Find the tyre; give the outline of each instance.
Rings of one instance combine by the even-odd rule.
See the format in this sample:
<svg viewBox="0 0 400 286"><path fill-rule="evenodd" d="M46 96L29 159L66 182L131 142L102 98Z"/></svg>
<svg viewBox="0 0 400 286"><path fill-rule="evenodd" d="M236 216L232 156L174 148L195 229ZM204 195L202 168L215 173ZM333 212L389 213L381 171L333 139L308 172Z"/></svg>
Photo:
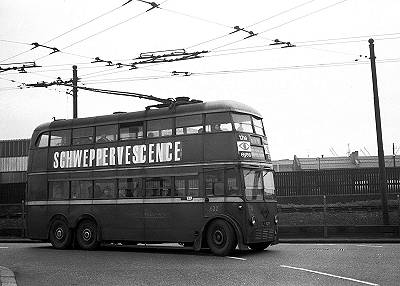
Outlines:
<svg viewBox="0 0 400 286"><path fill-rule="evenodd" d="M68 248L71 244L72 238L72 234L65 220L60 219L56 219L51 225L50 229L49 238L51 244L52 244L54 248L59 249L64 249Z"/></svg>
<svg viewBox="0 0 400 286"><path fill-rule="evenodd" d="M213 253L220 256L225 256L229 254L236 248L237 242L236 235L234 230L232 226L227 222L218 218L217 220L212 221L207 230L207 240L208 246Z"/></svg>
<svg viewBox="0 0 400 286"><path fill-rule="evenodd" d="M271 243L269 242L263 242L261 243L253 243L248 245L252 250L257 252L262 251L268 247Z"/></svg>
<svg viewBox="0 0 400 286"><path fill-rule="evenodd" d="M90 220L82 220L84 221L80 222L76 231L76 241L78 245L81 249L87 250L91 250L95 249L98 245L97 235L98 233L97 228L97 224Z"/></svg>

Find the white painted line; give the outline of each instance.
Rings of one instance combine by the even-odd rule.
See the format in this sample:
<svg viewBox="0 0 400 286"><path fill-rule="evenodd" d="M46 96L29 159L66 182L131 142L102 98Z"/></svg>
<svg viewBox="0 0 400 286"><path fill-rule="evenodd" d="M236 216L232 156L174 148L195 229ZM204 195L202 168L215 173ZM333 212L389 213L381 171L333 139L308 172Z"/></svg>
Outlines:
<svg viewBox="0 0 400 286"><path fill-rule="evenodd" d="M314 245L319 246L336 246L337 244L321 243L284 243L287 245L311 245L316 246Z"/></svg>
<svg viewBox="0 0 400 286"><path fill-rule="evenodd" d="M246 261L246 259L238 257L225 256L227 257L227 258L239 260Z"/></svg>
<svg viewBox="0 0 400 286"><path fill-rule="evenodd" d="M8 249L8 247L0 247L0 249Z"/></svg>
<svg viewBox="0 0 400 286"><path fill-rule="evenodd" d="M355 246L364 247L379 248L380 248L384 247L380 245L357 245Z"/></svg>
<svg viewBox="0 0 400 286"><path fill-rule="evenodd" d="M379 286L379 284L368 282L351 278L340 276L322 272L311 270L303 268L288 266L284 265L280 265L281 267L293 269L297 270L304 271L317 274L323 275L336 278L347 280L364 284L368 285Z"/></svg>

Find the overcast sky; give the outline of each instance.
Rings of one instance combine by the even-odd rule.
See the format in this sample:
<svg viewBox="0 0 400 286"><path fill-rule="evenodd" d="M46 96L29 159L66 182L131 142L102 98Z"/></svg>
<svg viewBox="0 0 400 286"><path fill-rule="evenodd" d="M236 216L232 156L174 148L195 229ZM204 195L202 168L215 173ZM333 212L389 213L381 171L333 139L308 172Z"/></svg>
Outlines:
<svg viewBox="0 0 400 286"><path fill-rule="evenodd" d="M0 5L0 65L2 69L21 66L20 62L34 62L40 67L26 68L27 74L12 70L0 72L0 140L29 138L36 126L53 118L72 118L72 98L66 87L32 88L17 88L41 81L52 82L58 77L64 80L72 79L72 64L78 65L79 86L135 92L166 98L186 96L207 101L227 99L245 103L257 109L263 116L273 160L297 157L347 156L348 151L376 155L377 150L372 85L368 43L370 37L375 38L375 47L385 155L392 154L392 143L400 155L400 83L398 79L400 67L400 2L395 0L302 0L280 1L263 0L241 1L189 1L177 0L157 1L160 7L148 11L152 5L138 1L91 1L65 0L31 1L1 0ZM136 111L154 103L145 100L78 90L78 116L83 117L107 114L117 111ZM208 51L202 58L169 63L141 65L135 70L93 62L96 57L114 63L129 64L143 52L184 49L188 52ZM171 75L173 71L190 73L190 76ZM272 45L275 39L291 44ZM61 51L50 55L54 47ZM35 42L42 45L32 50ZM237 32L236 25L244 29Z"/></svg>

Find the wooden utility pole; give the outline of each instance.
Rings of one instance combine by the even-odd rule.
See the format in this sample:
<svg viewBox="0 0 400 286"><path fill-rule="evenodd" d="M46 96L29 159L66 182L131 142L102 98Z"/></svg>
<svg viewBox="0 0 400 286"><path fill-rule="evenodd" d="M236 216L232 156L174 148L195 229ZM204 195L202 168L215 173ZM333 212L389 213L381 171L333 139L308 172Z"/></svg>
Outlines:
<svg viewBox="0 0 400 286"><path fill-rule="evenodd" d="M78 117L77 104L77 95L78 91L77 84L78 80L77 73L77 66L75 65L72 66L73 70L72 87L73 105L73 118L77 118Z"/></svg>
<svg viewBox="0 0 400 286"><path fill-rule="evenodd" d="M384 225L389 225L389 220L387 200L387 186L386 175L384 154L382 136L381 122L379 102L377 82L376 67L375 60L374 43L374 39L369 39L370 58L372 75L373 88L374 100L375 118L377 139L378 150L379 168L379 178L382 203L383 221Z"/></svg>

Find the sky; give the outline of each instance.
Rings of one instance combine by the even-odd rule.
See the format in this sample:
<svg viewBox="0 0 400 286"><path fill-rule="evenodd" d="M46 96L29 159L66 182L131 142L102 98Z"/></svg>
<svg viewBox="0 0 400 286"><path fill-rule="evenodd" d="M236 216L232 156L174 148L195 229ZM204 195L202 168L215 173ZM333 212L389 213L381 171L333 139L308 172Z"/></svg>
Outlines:
<svg viewBox="0 0 400 286"><path fill-rule="evenodd" d="M400 64L400 18L398 14L400 2L395 0L303 0L278 1L266 0L238 1L227 0L210 1L159 0L157 8L152 9L151 1L110 1L46 0L38 1L18 0L1 0L0 6L0 140L29 138L37 125L54 119L72 118L72 99L70 87L58 86L27 88L28 83L53 82L59 77L65 81L72 79L72 65L77 65L80 86L139 93L164 98L184 96L205 101L222 100L234 100L251 106L262 114L273 160L312 157L347 156L349 152L358 151L360 156L377 154L377 144L368 38L374 38L384 148L385 154L400 153L400 83L398 79ZM78 117L84 117L108 114L118 111L138 111L155 102L142 99L78 90ZM143 53L158 52L166 54L183 50L187 53L202 52L200 58L172 62L141 64L134 70L126 66L118 68L115 63L130 64ZM37 67L25 69L26 73L6 68L17 68L28 62L34 62ZM94 62L96 57L113 63L109 66L104 62Z"/></svg>

